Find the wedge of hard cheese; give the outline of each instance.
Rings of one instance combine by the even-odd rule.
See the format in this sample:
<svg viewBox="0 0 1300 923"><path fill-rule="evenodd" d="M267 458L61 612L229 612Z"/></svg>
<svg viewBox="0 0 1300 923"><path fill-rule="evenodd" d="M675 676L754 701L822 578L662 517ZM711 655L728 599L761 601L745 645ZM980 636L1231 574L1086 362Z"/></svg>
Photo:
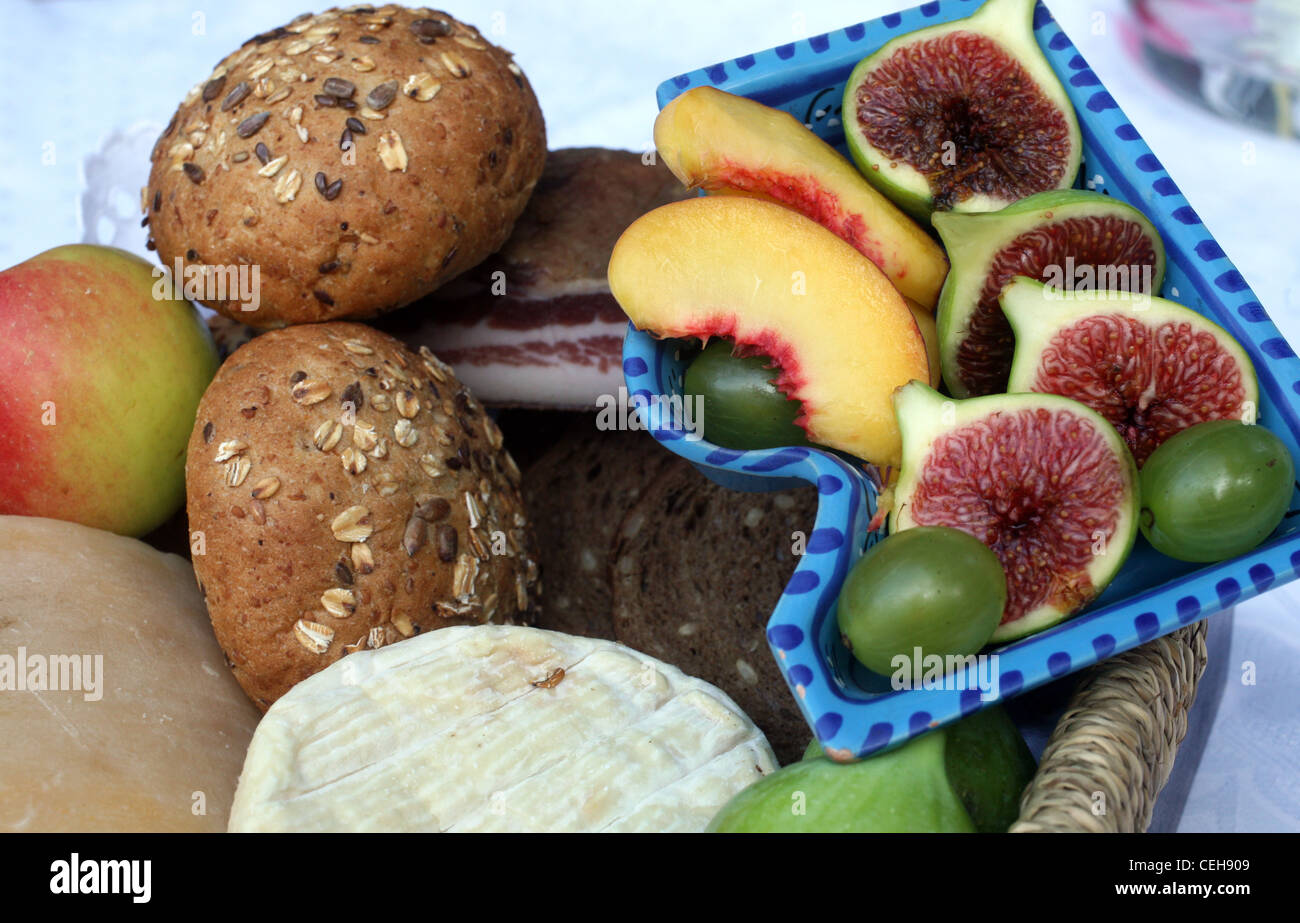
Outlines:
<svg viewBox="0 0 1300 923"><path fill-rule="evenodd" d="M721 691L674 668L616 643L521 627L485 625L446 628L376 651L355 653L295 686L266 713L249 748L231 816L230 831L700 831L731 796L777 767L771 749L756 726Z"/></svg>
<svg viewBox="0 0 1300 923"><path fill-rule="evenodd" d="M259 716L235 680L217 644L189 562L175 555L162 553L139 541L72 523L40 518L0 516L0 781L0 832L133 832L222 831L226 827L239 769Z"/></svg>

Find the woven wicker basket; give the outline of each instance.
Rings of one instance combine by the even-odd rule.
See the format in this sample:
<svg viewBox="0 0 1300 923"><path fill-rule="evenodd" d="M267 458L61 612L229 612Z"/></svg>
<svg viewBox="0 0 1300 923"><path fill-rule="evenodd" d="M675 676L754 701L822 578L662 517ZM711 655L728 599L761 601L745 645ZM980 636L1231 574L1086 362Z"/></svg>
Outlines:
<svg viewBox="0 0 1300 923"><path fill-rule="evenodd" d="M1083 676L1042 755L1038 771L1022 797L1020 818L1010 832L1145 832L1158 795L1169 777L1178 748L1187 730L1187 717L1207 662L1205 621L1200 622L1091 667Z"/></svg>

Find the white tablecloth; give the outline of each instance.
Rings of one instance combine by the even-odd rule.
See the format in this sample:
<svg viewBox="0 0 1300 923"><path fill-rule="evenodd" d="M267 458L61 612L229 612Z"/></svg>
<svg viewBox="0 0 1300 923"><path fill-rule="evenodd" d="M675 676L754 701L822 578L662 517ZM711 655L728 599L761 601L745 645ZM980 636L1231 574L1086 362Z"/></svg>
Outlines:
<svg viewBox="0 0 1300 923"><path fill-rule="evenodd" d="M0 81L13 99L0 141L0 197L5 225L0 235L0 266L9 266L50 247L87 238L112 243L114 223L83 229L79 216L85 174L114 168L95 159L110 136L138 126L144 152L183 94L240 42L305 10L304 0L236 0L220 3L67 0L0 2ZM454 0L451 11L515 52L543 101L551 146L595 145L641 149L649 148L657 82L683 71L888 13L909 0L821 0L793 5L775 0L618 0ZM1300 146L1220 120L1175 97L1140 68L1132 54L1133 37L1119 0L1048 0L1052 11L1151 145L1291 343L1300 341ZM1156 829L1300 831L1300 592L1293 584L1238 607L1228 644L1226 616L1212 633L1212 661L1174 777L1157 813ZM92 203L138 220L136 194L148 170L140 159L140 178L114 201ZM140 250L142 233L120 243ZM1242 684L1248 665L1253 665L1254 685Z"/></svg>

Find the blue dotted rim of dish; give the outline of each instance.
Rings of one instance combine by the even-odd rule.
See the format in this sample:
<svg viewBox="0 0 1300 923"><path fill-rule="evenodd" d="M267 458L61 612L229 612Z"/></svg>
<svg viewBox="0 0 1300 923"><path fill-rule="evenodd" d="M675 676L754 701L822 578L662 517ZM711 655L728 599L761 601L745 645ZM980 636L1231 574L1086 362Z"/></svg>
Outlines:
<svg viewBox="0 0 1300 923"><path fill-rule="evenodd" d="M654 437L718 482L746 490L780 489L801 481L818 486L821 493L813 536L769 621L766 636L781 671L810 727L823 746L841 758L862 757L1156 638L1294 579L1300 569L1300 533L1290 528L1246 555L1215 565L1180 572L1149 587L1114 593L1121 578L1089 609L1054 628L989 652L998 655L997 695L982 694L975 670L957 671L944 689L893 690L849 661L834 625L834 604L844 576L868 544L880 537L866 531L875 503L875 488L852 464L826 451L792 448L739 452L688 439L666 405L651 402L642 416ZM1255 365L1261 388L1260 424L1270 427L1300 459L1300 362L1240 275L1111 96L1040 1L1035 12L1035 35L1076 108L1084 143L1086 184L1143 209L1163 236L1169 262L1164 294L1212 318L1241 342ZM660 107L692 86L709 85L754 98L799 116L829 143L842 145L843 134L833 116L844 82L855 63L897 35L971 14L978 0L943 0L665 80L657 91ZM624 372L629 393L643 398L680 393L683 366L672 341L659 341L630 327L624 346Z"/></svg>

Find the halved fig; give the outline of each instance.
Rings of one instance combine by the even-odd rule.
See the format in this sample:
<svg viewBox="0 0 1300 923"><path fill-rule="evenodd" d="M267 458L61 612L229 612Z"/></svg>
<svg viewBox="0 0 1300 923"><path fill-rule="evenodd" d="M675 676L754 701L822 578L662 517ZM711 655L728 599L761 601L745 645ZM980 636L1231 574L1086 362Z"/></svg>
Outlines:
<svg viewBox="0 0 1300 923"><path fill-rule="evenodd" d="M936 214L933 220L953 263L937 308L943 377L953 395L963 397L1005 392L1014 349L1013 333L997 301L1002 290L1017 275L1032 277L1061 289L1094 288L1157 292L1164 280L1165 256L1162 240L1150 221L1137 209L1103 194L1075 189L1037 194L991 214Z"/></svg>
<svg viewBox="0 0 1300 923"><path fill-rule="evenodd" d="M960 401L950 400L917 380L896 391L895 407L903 439L903 458L890 517L890 533L918 526L948 526L971 534L996 552L1007 577L1007 604L992 642L1004 642L1040 631L1070 616L1095 598L1118 572L1134 543L1139 515L1136 466L1125 444L1105 419L1083 404L1059 396L1029 393L997 395Z"/></svg>
<svg viewBox="0 0 1300 923"><path fill-rule="evenodd" d="M844 124L850 151L862 174L901 207L923 220L934 211L991 211L1038 192L1072 186L1081 161L1081 142L1076 116L1064 90L1037 43L1033 30L1034 0L988 0L974 15L954 22L933 26L896 38L858 64L847 83L843 100Z"/></svg>
<svg viewBox="0 0 1300 923"><path fill-rule="evenodd" d="M1085 403L1108 420L1128 445L1139 468L1165 440L1195 424L1215 420L1254 422L1258 409L1258 383L1252 363L1240 345L1220 327L1191 309L1161 298L1125 292L1091 291L1061 292L1020 276L1002 292L1001 305L1015 333L1016 346L1008 390L1058 394Z"/></svg>

